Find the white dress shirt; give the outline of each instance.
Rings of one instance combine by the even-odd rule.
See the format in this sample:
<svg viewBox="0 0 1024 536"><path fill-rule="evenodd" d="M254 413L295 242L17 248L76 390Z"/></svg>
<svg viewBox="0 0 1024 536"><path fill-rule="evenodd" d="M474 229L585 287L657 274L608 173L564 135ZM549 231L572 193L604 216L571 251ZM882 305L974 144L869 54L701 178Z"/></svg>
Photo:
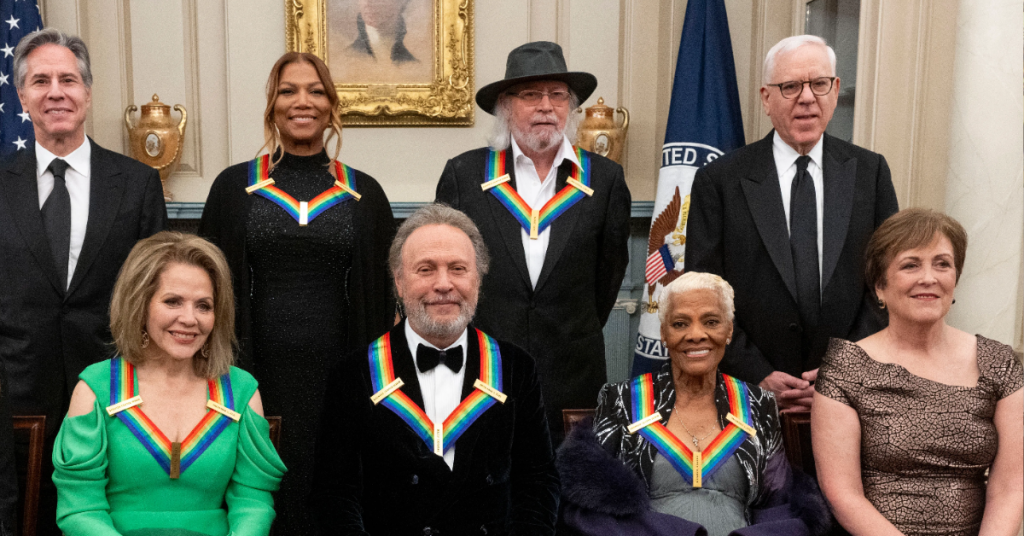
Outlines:
<svg viewBox="0 0 1024 536"><path fill-rule="evenodd" d="M453 372L448 366L440 365L426 372L420 372L417 365L417 377L419 382L424 404L423 408L428 418L434 423L442 423L461 402L461 396L466 368L467 348L467 330L464 329L457 341L443 350L461 346L463 351L464 362L458 373ZM438 348L424 339L412 329L407 319L404 328L411 355L416 360L417 348L420 344L433 348ZM452 445L450 449L444 453L443 457L446 464L453 470L456 446Z"/></svg>
<svg viewBox="0 0 1024 536"><path fill-rule="evenodd" d="M773 153L781 190L787 228L789 230L790 220L791 187L797 171L796 161L800 154L780 138L777 131L773 139ZM824 206L823 165L823 135L808 154L811 160L808 164L807 170L813 181L815 190L817 229L817 246L819 265L819 280L822 268L823 246L823 214Z"/></svg>
<svg viewBox="0 0 1024 536"><path fill-rule="evenodd" d="M65 157L60 157L70 165L65 173L66 186L70 196L71 212L71 226L67 278L65 289L69 285L74 273L81 251L85 236L89 213L89 202L91 178L91 145L86 138L81 145ZM37 166L37 182L40 210L54 187L54 176L47 168L54 159L59 158L38 143L34 143Z"/></svg>
<svg viewBox="0 0 1024 536"><path fill-rule="evenodd" d="M577 168L580 164L568 139L563 136L563 140L546 177L541 181L533 161L524 154L513 137L511 142L513 155L516 189L522 199L533 209L539 210L551 199L555 196L556 180L558 169L564 160L570 160ZM521 228L521 237L532 286L535 288L542 270L546 253L550 240L550 226L539 234L536 240L530 238L528 230ZM557 219L552 225L558 225Z"/></svg>

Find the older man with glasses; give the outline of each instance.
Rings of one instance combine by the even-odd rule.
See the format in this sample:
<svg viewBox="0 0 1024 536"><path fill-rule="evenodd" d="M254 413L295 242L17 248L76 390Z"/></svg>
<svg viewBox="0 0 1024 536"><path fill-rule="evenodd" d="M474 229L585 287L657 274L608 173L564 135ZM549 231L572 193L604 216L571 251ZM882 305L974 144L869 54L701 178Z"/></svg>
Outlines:
<svg viewBox="0 0 1024 536"><path fill-rule="evenodd" d="M437 188L436 199L464 211L477 224L494 258L491 272L484 278L476 322L484 330L521 347L535 358L553 439L561 440L562 408L592 408L606 378L603 327L616 300L628 260L627 241L629 232L630 196L620 164L572 146L579 115L573 111L592 94L598 82L591 73L568 71L560 46L549 42L532 42L514 49L508 56L505 78L481 88L475 97L480 108L496 117L489 147L472 150L448 161Z"/></svg>
<svg viewBox="0 0 1024 536"><path fill-rule="evenodd" d="M899 209L888 166L882 156L824 133L837 105L840 86L834 51L820 37L804 35L785 38L770 49L764 62L761 101L775 129L763 139L724 156L697 172L692 188L685 261L686 270L717 273L732 284L736 293L735 333L721 365L721 371L775 392L782 412L809 411L813 395L813 382L830 337L858 340L883 328L887 319L874 304L863 279L862 257L865 246L875 228Z"/></svg>

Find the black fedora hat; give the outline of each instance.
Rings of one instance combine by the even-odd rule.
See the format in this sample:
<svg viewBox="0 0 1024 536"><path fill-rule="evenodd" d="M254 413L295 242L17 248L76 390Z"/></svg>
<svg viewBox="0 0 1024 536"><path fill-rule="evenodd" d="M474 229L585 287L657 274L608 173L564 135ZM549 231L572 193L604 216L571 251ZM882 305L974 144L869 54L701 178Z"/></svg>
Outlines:
<svg viewBox="0 0 1024 536"><path fill-rule="evenodd" d="M581 103L591 95L597 86L597 78L589 73L568 71L561 47L555 43L544 41L538 41L525 44L511 51L508 56L504 79L484 86L476 93L476 102L486 112L493 115L495 105L500 94L510 87L521 83L539 80L553 80L565 82L576 95Z"/></svg>

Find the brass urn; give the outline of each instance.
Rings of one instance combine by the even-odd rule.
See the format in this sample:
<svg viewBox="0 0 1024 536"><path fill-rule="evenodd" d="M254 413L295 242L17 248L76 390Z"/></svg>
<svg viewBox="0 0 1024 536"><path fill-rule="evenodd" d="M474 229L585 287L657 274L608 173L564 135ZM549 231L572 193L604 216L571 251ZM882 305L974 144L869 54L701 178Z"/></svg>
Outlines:
<svg viewBox="0 0 1024 536"><path fill-rule="evenodd" d="M585 112L586 116L578 128L577 139L577 144L584 149L604 156L620 164L627 133L629 118L628 110L622 107L615 109L605 105L603 98L599 98L596 104L587 108ZM614 115L616 112L622 114L622 124L617 126ZM577 110L578 114L582 110Z"/></svg>
<svg viewBox="0 0 1024 536"><path fill-rule="evenodd" d="M166 187L166 182L170 174L176 170L180 162L187 117L185 107L176 104L173 108L181 114L180 121L175 125L171 115L171 107L160 102L158 95L154 94L150 103L141 106L141 113L137 123L132 124L132 115L138 108L133 104L125 110L125 121L129 136L129 144L132 157L158 170L163 187L165 201L172 201L172 196Z"/></svg>

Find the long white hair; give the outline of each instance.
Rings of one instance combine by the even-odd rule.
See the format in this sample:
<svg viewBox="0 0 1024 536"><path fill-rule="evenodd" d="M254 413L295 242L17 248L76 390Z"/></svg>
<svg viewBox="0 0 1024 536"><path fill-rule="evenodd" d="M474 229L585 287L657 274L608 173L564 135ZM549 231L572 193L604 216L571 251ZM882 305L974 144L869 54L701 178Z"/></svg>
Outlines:
<svg viewBox="0 0 1024 536"><path fill-rule="evenodd" d="M494 109L495 120L490 134L487 139L488 145L492 150L503 151L511 147L511 120L512 112L510 96L506 94L500 94ZM578 113L579 100L576 94L570 89L569 111L565 125L564 134L573 145L576 141L577 130L582 118L583 113Z"/></svg>

